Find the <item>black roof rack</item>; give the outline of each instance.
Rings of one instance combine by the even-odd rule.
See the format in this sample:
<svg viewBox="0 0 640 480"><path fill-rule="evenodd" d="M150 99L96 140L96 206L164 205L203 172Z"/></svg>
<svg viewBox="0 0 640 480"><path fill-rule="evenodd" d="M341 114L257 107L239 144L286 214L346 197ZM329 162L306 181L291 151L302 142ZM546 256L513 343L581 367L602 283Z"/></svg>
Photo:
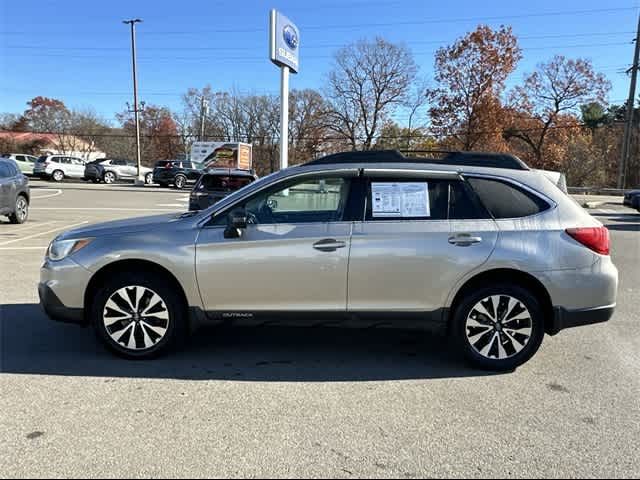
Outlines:
<svg viewBox="0 0 640 480"><path fill-rule="evenodd" d="M317 165L363 163L420 163L459 166L472 166L520 170L529 170L528 166L516 156L510 154L475 152L468 152L433 150L405 150L404 153L424 155L420 157L416 156L406 157L398 150L379 150L373 151L343 152L326 156L306 163L306 165Z"/></svg>

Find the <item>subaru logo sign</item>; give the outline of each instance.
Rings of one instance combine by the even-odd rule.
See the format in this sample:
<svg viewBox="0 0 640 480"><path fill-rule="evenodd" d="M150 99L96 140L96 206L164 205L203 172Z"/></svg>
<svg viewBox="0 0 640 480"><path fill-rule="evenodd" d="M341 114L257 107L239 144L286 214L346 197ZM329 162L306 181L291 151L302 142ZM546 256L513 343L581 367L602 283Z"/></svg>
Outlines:
<svg viewBox="0 0 640 480"><path fill-rule="evenodd" d="M286 25L283 30L283 34L284 40L288 47L294 50L298 48L299 42L297 31L294 27L290 25Z"/></svg>
<svg viewBox="0 0 640 480"><path fill-rule="evenodd" d="M273 9L270 15L270 34L269 38L270 44L270 57L271 61L280 67L288 67L293 74L299 71L300 34L300 32L295 23L290 20L285 16Z"/></svg>

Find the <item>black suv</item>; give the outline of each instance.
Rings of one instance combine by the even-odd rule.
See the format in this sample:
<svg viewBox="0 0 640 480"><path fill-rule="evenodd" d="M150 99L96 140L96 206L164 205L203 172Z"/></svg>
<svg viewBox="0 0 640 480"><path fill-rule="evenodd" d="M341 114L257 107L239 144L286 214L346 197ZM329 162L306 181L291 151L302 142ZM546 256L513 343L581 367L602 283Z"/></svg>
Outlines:
<svg viewBox="0 0 640 480"><path fill-rule="evenodd" d="M199 179L203 172L201 169L197 168L195 163L189 161L177 160L163 160L157 162L153 171L153 182L163 187L171 185L178 189L182 189L189 184L195 184Z"/></svg>
<svg viewBox="0 0 640 480"><path fill-rule="evenodd" d="M251 171L228 169L211 169L202 175L195 185L190 196L189 209L191 211L203 210L216 203L228 195L255 181L258 177Z"/></svg>
<svg viewBox="0 0 640 480"><path fill-rule="evenodd" d="M11 223L20 224L25 223L28 217L30 195L28 178L21 173L16 163L10 159L0 158L0 215L4 215L8 216Z"/></svg>

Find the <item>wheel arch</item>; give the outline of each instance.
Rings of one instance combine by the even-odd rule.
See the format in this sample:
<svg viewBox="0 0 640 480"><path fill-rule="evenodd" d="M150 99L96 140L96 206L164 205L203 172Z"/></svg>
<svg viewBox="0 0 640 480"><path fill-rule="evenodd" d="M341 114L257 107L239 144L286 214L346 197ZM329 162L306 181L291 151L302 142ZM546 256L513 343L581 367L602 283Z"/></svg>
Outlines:
<svg viewBox="0 0 640 480"><path fill-rule="evenodd" d="M500 268L485 271L477 274L469 279L456 291L452 301L451 300L447 322L448 328L450 328L457 306L464 297L471 291L497 283L504 284L518 285L530 291L540 302L544 317L545 326L545 330L548 334L552 330L554 317L553 304L549 292L539 279L529 273L519 270L508 268Z"/></svg>
<svg viewBox="0 0 640 480"><path fill-rule="evenodd" d="M83 305L86 316L90 310L90 302L95 296L98 289L106 279L115 274L126 272L143 272L148 273L155 278L164 278L173 288L178 294L182 302L185 318L189 320L189 303L185 292L182 286L175 276L166 268L156 263L147 260L135 259L118 260L103 267L94 274L89 281L85 290ZM89 317L84 320L89 322Z"/></svg>

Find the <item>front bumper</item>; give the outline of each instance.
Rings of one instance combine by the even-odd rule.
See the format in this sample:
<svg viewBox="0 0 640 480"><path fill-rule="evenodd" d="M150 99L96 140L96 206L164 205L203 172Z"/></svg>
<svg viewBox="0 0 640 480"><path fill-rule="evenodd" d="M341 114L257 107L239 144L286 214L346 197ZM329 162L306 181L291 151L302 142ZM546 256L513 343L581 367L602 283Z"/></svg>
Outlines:
<svg viewBox="0 0 640 480"><path fill-rule="evenodd" d="M40 303L48 317L55 321L67 323L84 324L85 322L84 310L79 308L70 308L65 306L49 286L41 283L38 287L38 292L40 299Z"/></svg>
<svg viewBox="0 0 640 480"><path fill-rule="evenodd" d="M551 335L555 335L565 329L602 323L609 321L614 314L616 304L607 306L580 310L568 310L562 307L555 307L553 320L548 332Z"/></svg>
<svg viewBox="0 0 640 480"><path fill-rule="evenodd" d="M41 269L38 290L41 305L46 313L52 320L70 323L85 323L84 306L84 295L92 273L71 259L71 257L58 262L52 262L47 259Z"/></svg>

